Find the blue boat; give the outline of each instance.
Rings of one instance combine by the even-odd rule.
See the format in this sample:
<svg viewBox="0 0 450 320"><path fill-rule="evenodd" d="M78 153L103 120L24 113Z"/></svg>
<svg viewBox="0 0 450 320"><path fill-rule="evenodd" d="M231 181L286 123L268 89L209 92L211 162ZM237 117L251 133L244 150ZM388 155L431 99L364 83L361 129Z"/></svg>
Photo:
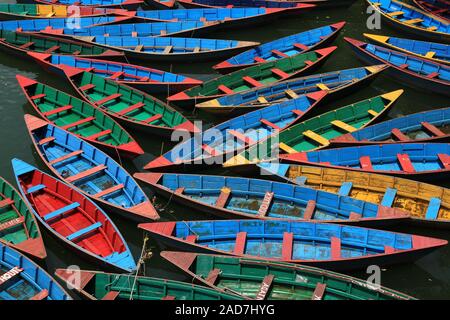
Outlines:
<svg viewBox="0 0 450 320"><path fill-rule="evenodd" d="M19 159L13 159L12 164L17 184L24 199L37 219L51 234L60 240L77 254L82 254L97 264L123 272L133 272L137 267L132 254L120 232L109 217L89 199L71 187Z"/></svg>
<svg viewBox="0 0 450 320"><path fill-rule="evenodd" d="M307 220L322 222L362 224L366 225L383 225L398 222L404 219L409 219L409 212L348 197L352 186L347 184L336 194L287 183L275 182L266 180L206 175L158 173L137 173L133 176L138 180L150 185L155 192L169 198L185 207L227 218L231 217L259 219L267 220L272 219Z"/></svg>
<svg viewBox="0 0 450 320"><path fill-rule="evenodd" d="M417 40L400 38L377 35L364 33L364 36L370 40L376 43L387 47L394 50L402 51L408 54L416 55L416 56L430 60L434 62L445 64L450 64L450 45L443 44L434 42L430 42Z"/></svg>
<svg viewBox="0 0 450 320"><path fill-rule="evenodd" d="M275 8L304 9L314 7L314 5L306 4L299 0L286 1L274 0L176 0L186 8L209 8L232 7L252 7Z"/></svg>
<svg viewBox="0 0 450 320"><path fill-rule="evenodd" d="M265 23L273 19L277 18L284 13L287 9L265 8L212 8L190 9L182 9L180 8L176 10L139 10L133 15L134 19L138 19L149 22L160 22L183 21L199 21L210 22L221 21L221 28L238 28Z"/></svg>
<svg viewBox="0 0 450 320"><path fill-rule="evenodd" d="M193 251L199 253L208 253L232 255L245 258L254 258L277 261L298 263L327 269L340 270L360 269L370 265L382 266L397 263L406 263L419 258L440 247L445 246L448 242L444 240L420 236L344 225L301 221L259 220L216 220L212 221L194 221L164 222L140 224L139 227L147 232L156 240L164 243L170 247L184 251Z"/></svg>
<svg viewBox="0 0 450 320"><path fill-rule="evenodd" d="M135 10L145 3L144 0L20 0L27 2L34 2L42 4L59 5L72 5L89 6L109 8L125 9L130 10Z"/></svg>
<svg viewBox="0 0 450 320"><path fill-rule="evenodd" d="M72 37L75 36L84 36L88 37L105 36L136 37L153 37L176 36L182 36L187 37L204 35L209 32L213 31L219 27L220 22L180 21L182 22L167 22L124 24L105 25L71 29L69 28L61 29L43 30L42 32L49 34Z"/></svg>
<svg viewBox="0 0 450 320"><path fill-rule="evenodd" d="M220 59L246 50L260 44L256 42L229 40L190 38L160 37L137 37L97 36L95 37L73 37L84 42L94 44L108 49L122 51L128 57L132 59L143 60L174 62L203 61Z"/></svg>
<svg viewBox="0 0 450 320"><path fill-rule="evenodd" d="M35 32L60 30L61 31L65 29L70 30L76 28L87 28L95 26L108 25L108 24L124 22L130 19L130 17L124 16L111 17L109 16L101 16L97 17L83 17L77 18L76 23L74 18L63 18L41 19L22 20L0 21L0 29L10 31Z"/></svg>
<svg viewBox="0 0 450 320"><path fill-rule="evenodd" d="M403 31L408 32L429 41L432 40L439 42L450 42L450 26L449 22L445 20L400 1L396 0L366 0L376 11L380 13L385 22Z"/></svg>
<svg viewBox="0 0 450 320"><path fill-rule="evenodd" d="M442 94L448 96L450 95L450 67L446 65L437 63L400 52L375 45L366 43L355 39L345 37L344 39L351 45L351 48L362 61L369 64L380 63L384 63L391 67L385 72L403 84L406 83L424 91L430 92L430 91Z"/></svg>
<svg viewBox="0 0 450 320"><path fill-rule="evenodd" d="M274 105L242 115L222 123L204 131L203 133L199 133L192 138L178 144L173 149L149 162L143 169L158 171L162 168L165 170L180 168L180 166L192 168L191 167L218 164L222 164L236 153L297 122L320 102L327 95L326 91L320 91L302 96L297 99Z"/></svg>
<svg viewBox="0 0 450 320"><path fill-rule="evenodd" d="M323 101L326 101L353 92L372 81L379 73L387 69L388 65L373 65L373 66L353 68L312 75L285 81L239 93L227 95L214 99L196 104L196 108L209 112L219 114L241 113L250 111L289 100L295 99L304 94L316 92L322 90L329 92Z"/></svg>
<svg viewBox="0 0 450 320"><path fill-rule="evenodd" d="M223 74L229 73L240 69L270 61L278 60L287 57L303 53L315 49L332 41L344 26L346 22L341 22L313 29L285 37L269 42L230 58L212 67L216 70Z"/></svg>
<svg viewBox="0 0 450 320"><path fill-rule="evenodd" d="M49 274L31 260L17 251L1 243L0 244L0 300L73 300L59 283L52 278Z"/></svg>
<svg viewBox="0 0 450 320"><path fill-rule="evenodd" d="M25 121L32 141L41 159L56 176L77 190L105 207L109 211L116 212L127 218L139 221L159 218L155 209L139 186L129 174L113 159L95 147L72 134L36 117L29 115L25 115Z"/></svg>
<svg viewBox="0 0 450 320"><path fill-rule="evenodd" d="M45 70L59 75L65 77L64 71L60 66L67 66L82 69L106 78L113 79L120 84L124 84L149 93L168 94L174 94L178 92L183 91L203 83L202 81L177 74L141 66L105 60L101 60L70 56L55 55L35 52L28 52L28 55L35 59Z"/></svg>
<svg viewBox="0 0 450 320"><path fill-rule="evenodd" d="M369 126L330 140L331 146L345 146L356 145L379 144L391 144L413 142L448 142L450 139L450 107L441 109L427 111L403 116L377 124Z"/></svg>
<svg viewBox="0 0 450 320"><path fill-rule="evenodd" d="M381 173L391 175L409 177L423 180L440 179L444 180L449 177L450 169L450 144L446 143L395 143L397 144L358 146L354 147L330 149L279 155L279 158L284 162L294 163L344 169L357 171Z"/></svg>

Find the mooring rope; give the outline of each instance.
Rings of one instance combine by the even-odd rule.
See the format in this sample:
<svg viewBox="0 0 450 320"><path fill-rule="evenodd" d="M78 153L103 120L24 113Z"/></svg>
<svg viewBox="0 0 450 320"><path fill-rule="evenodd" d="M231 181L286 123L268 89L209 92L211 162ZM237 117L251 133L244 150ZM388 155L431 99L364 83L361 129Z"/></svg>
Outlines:
<svg viewBox="0 0 450 320"><path fill-rule="evenodd" d="M136 270L136 272L131 290L130 296L129 300L133 300L133 296L135 287L137 282L137 277L138 279L140 269L143 264L145 267L145 260L146 246L147 242L149 239L148 235L145 235L144 237L144 241L141 252L140 258L139 258Z"/></svg>

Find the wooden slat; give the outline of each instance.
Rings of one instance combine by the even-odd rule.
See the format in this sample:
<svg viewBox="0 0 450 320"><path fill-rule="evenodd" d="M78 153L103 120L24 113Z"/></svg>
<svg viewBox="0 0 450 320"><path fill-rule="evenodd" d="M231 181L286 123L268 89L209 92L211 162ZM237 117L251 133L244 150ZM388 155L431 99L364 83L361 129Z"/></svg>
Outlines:
<svg viewBox="0 0 450 320"><path fill-rule="evenodd" d="M331 259L340 259L341 257L341 241L340 239L336 237L332 237L331 240Z"/></svg>
<svg viewBox="0 0 450 320"><path fill-rule="evenodd" d="M299 97L293 90L289 89L287 90L285 90L285 92L288 97L289 98L293 99L297 99Z"/></svg>
<svg viewBox="0 0 450 320"><path fill-rule="evenodd" d="M144 46L145 45L140 44L138 45L134 48L134 51L139 52L141 52L143 50Z"/></svg>
<svg viewBox="0 0 450 320"><path fill-rule="evenodd" d="M66 160L79 155L83 153L85 151L81 150L77 150L70 153L53 160L48 163L51 165L55 165L53 164L59 163Z"/></svg>
<svg viewBox="0 0 450 320"><path fill-rule="evenodd" d="M351 133L357 130L356 128L340 120L334 120L330 123L337 127L347 132Z"/></svg>
<svg viewBox="0 0 450 320"><path fill-rule="evenodd" d="M372 163L370 157L371 156L363 156L359 158L361 169L366 170L374 171L373 170L373 168Z"/></svg>
<svg viewBox="0 0 450 320"><path fill-rule="evenodd" d="M198 235L188 235L185 240L187 242L192 243L196 243L198 237L196 236Z"/></svg>
<svg viewBox="0 0 450 320"><path fill-rule="evenodd" d="M276 130L281 130L281 128L275 124L265 119L260 119L260 122L265 125L270 127Z"/></svg>
<svg viewBox="0 0 450 320"><path fill-rule="evenodd" d="M261 204L261 205L258 210L258 215L259 217L263 217L266 216L269 210L272 203L274 197L274 193L272 192L266 192Z"/></svg>
<svg viewBox="0 0 450 320"><path fill-rule="evenodd" d="M112 130L108 129L103 131L102 131L94 134L85 138L89 139L96 140L100 138L101 137L103 137L112 133Z"/></svg>
<svg viewBox="0 0 450 320"><path fill-rule="evenodd" d="M270 51L274 54L280 57L284 58L288 57L288 55L278 50L274 49L275 50Z"/></svg>
<svg viewBox="0 0 450 320"><path fill-rule="evenodd" d="M438 158L443 166L446 170L450 169L450 156L447 154L438 154Z"/></svg>
<svg viewBox="0 0 450 320"><path fill-rule="evenodd" d="M173 50L173 46L166 46L164 49L163 54L168 54Z"/></svg>
<svg viewBox="0 0 450 320"><path fill-rule="evenodd" d="M13 200L10 198L6 198L1 201L0 202L0 209L2 209L3 208L11 205L14 204L14 200Z"/></svg>
<svg viewBox="0 0 450 320"><path fill-rule="evenodd" d="M273 68L272 70L271 68L271 72L278 76L282 79L290 77L290 75L283 71L277 68Z"/></svg>
<svg viewBox="0 0 450 320"><path fill-rule="evenodd" d="M112 74L109 78L113 80L115 80L121 77L125 74L123 71L117 71L119 72L115 72L113 75Z"/></svg>
<svg viewBox="0 0 450 320"><path fill-rule="evenodd" d="M296 48L300 49L302 51L308 50L309 48L309 47L301 43L295 43L292 45Z"/></svg>
<svg viewBox="0 0 450 320"><path fill-rule="evenodd" d="M426 76L426 78L431 79L433 79L439 76L441 74L438 72L433 72L429 74Z"/></svg>
<svg viewBox="0 0 450 320"><path fill-rule="evenodd" d="M114 300L118 297L120 293L117 291L110 291L106 293L106 295L100 300Z"/></svg>
<svg viewBox="0 0 450 320"><path fill-rule="evenodd" d="M242 79L247 83L254 87L259 87L264 85L255 79L249 76L244 76Z"/></svg>
<svg viewBox="0 0 450 320"><path fill-rule="evenodd" d="M42 93L40 94L38 94L30 97L31 100L36 100L44 98L46 95L47 94Z"/></svg>
<svg viewBox="0 0 450 320"><path fill-rule="evenodd" d="M122 96L122 94L118 93L114 93L116 94L113 94L102 99L95 102L97 105L101 105L116 99Z"/></svg>
<svg viewBox="0 0 450 320"><path fill-rule="evenodd" d="M0 285L2 285L7 282L12 280L19 276L23 269L17 266L15 266L15 267L4 273L0 276Z"/></svg>
<svg viewBox="0 0 450 320"><path fill-rule="evenodd" d="M160 119L162 119L163 115L161 114L156 114L142 121L149 124L150 123L156 121Z"/></svg>
<svg viewBox="0 0 450 320"><path fill-rule="evenodd" d="M243 142L247 145L254 144L255 142L250 138L239 132L238 131L229 129L229 130L226 131L231 135L235 137L242 142Z"/></svg>
<svg viewBox="0 0 450 320"><path fill-rule="evenodd" d="M239 232L236 236L236 240L233 252L236 255L240 255L244 254L245 251L247 234L246 232Z"/></svg>
<svg viewBox="0 0 450 320"><path fill-rule="evenodd" d="M231 189L226 187L223 187L216 201L215 206L219 208L224 208L226 205L230 197L231 193Z"/></svg>
<svg viewBox="0 0 450 320"><path fill-rule="evenodd" d="M221 272L221 270L217 268L215 268L211 270L208 275L205 279L205 281L211 285L214 285L216 282Z"/></svg>
<svg viewBox="0 0 450 320"><path fill-rule="evenodd" d="M323 146L325 146L329 144L329 141L325 138L311 130L308 130L302 133L305 137L306 137L318 143Z"/></svg>
<svg viewBox="0 0 450 320"><path fill-rule="evenodd" d="M42 290L35 295L28 300L43 300L47 298L49 294L48 290L46 289L44 289Z"/></svg>
<svg viewBox="0 0 450 320"><path fill-rule="evenodd" d="M126 114L141 108L146 105L142 102L138 102L138 103L132 105L124 109L117 112L115 112L119 115L126 115Z"/></svg>
<svg viewBox="0 0 450 320"><path fill-rule="evenodd" d="M324 296L326 289L326 284L321 283L317 283L312 297L311 300L322 300Z"/></svg>
<svg viewBox="0 0 450 320"><path fill-rule="evenodd" d="M294 109L290 111L299 117L303 116L304 114L304 112L300 110L296 109Z"/></svg>
<svg viewBox="0 0 450 320"><path fill-rule="evenodd" d="M270 275L265 276L263 280L256 296L256 300L264 300L269 292L272 285L274 279L274 275L272 274L268 274Z"/></svg>
<svg viewBox="0 0 450 320"><path fill-rule="evenodd" d="M257 57L254 57L254 61L258 63L264 63L268 61L260 57L255 56Z"/></svg>
<svg viewBox="0 0 450 320"><path fill-rule="evenodd" d="M3 230L9 229L24 223L25 219L24 216L21 216L14 219L8 221L1 224L0 225L0 231L5 231Z"/></svg>
<svg viewBox="0 0 450 320"><path fill-rule="evenodd" d="M404 14L404 12L402 11L396 11L388 13L387 14L388 16L393 17L399 16Z"/></svg>
<svg viewBox="0 0 450 320"><path fill-rule="evenodd" d="M47 137L43 139L42 139L37 143L41 146L48 143L55 141L55 137Z"/></svg>
<svg viewBox="0 0 450 320"><path fill-rule="evenodd" d="M329 87L322 83L317 83L316 86L321 90L326 90L326 91L330 90Z"/></svg>
<svg viewBox="0 0 450 320"><path fill-rule="evenodd" d="M66 178L66 181L71 182L73 182L89 176L97 173L107 168L105 165L98 165L98 166L91 168L85 171L79 173L70 177Z"/></svg>
<svg viewBox="0 0 450 320"><path fill-rule="evenodd" d="M52 115L57 114L62 112L71 110L73 107L71 105L67 105L45 112L43 112L43 115L47 117Z"/></svg>
<svg viewBox="0 0 450 320"><path fill-rule="evenodd" d="M230 94L234 93L234 91L226 86L222 84L218 86L218 90L224 93L225 94Z"/></svg>
<svg viewBox="0 0 450 320"><path fill-rule="evenodd" d="M94 198L99 198L112 193L120 190L124 188L124 186L123 184L119 184L101 191L96 194L93 195Z"/></svg>
<svg viewBox="0 0 450 320"><path fill-rule="evenodd" d="M293 154L299 152L286 144L282 142L280 142L279 145L279 149L280 149L285 152L289 154Z"/></svg>
<svg viewBox="0 0 450 320"><path fill-rule="evenodd" d="M424 21L424 20L420 18L416 18L414 19L413 19L402 21L404 23L412 25L410 24L416 24Z"/></svg>
<svg viewBox="0 0 450 320"><path fill-rule="evenodd" d="M430 58L430 59L434 57L436 53L437 52L430 51L428 52L424 55L426 58Z"/></svg>
<svg viewBox="0 0 450 320"><path fill-rule="evenodd" d="M293 246L293 233L288 232L284 232L283 234L282 251L282 260L285 261L290 261L292 260Z"/></svg>
<svg viewBox="0 0 450 320"><path fill-rule="evenodd" d="M88 123L96 119L94 118L96 117L86 117L88 118L81 119L78 121L62 126L63 129L67 130L74 127L80 126L80 125Z"/></svg>
<svg viewBox="0 0 450 320"><path fill-rule="evenodd" d="M26 49L34 45L36 43L32 42L28 42L26 43L25 43L19 46L19 48L24 49Z"/></svg>
<svg viewBox="0 0 450 320"><path fill-rule="evenodd" d="M95 88L95 85L94 85L90 83L87 84L80 87L78 88L82 91L85 91Z"/></svg>
<svg viewBox="0 0 450 320"><path fill-rule="evenodd" d="M429 133L430 133L434 136L439 137L447 135L435 126L432 124L428 122L421 122L422 128Z"/></svg>
<svg viewBox="0 0 450 320"><path fill-rule="evenodd" d="M401 132L398 128L395 128L391 130L391 135L396 139L399 141L409 141L410 139L410 138Z"/></svg>
<svg viewBox="0 0 450 320"><path fill-rule="evenodd" d="M56 46L53 46L44 51L44 53L53 53L55 51L60 49L60 46L54 45Z"/></svg>
<svg viewBox="0 0 450 320"><path fill-rule="evenodd" d="M358 213L352 212L351 212L349 216L349 220L352 221L359 221L361 219L362 215Z"/></svg>
<svg viewBox="0 0 450 320"><path fill-rule="evenodd" d="M304 220L311 220L313 217L315 211L316 205L316 201L312 200L309 200L305 209L303 217Z"/></svg>
<svg viewBox="0 0 450 320"><path fill-rule="evenodd" d="M413 165L410 159L408 154L397 154L397 158L399 163L402 170L406 172L411 173L415 172L414 166Z"/></svg>

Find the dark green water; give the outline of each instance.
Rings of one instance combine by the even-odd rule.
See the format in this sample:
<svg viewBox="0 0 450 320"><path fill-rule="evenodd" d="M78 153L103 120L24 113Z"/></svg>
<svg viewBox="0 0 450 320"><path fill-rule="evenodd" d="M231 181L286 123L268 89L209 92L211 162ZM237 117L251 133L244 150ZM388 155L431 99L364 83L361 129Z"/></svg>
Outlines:
<svg viewBox="0 0 450 320"><path fill-rule="evenodd" d="M14 180L9 160L15 157L25 160L46 171L46 168L38 158L30 141L23 122L24 113L34 113L16 83L15 75L20 74L36 79L75 95L66 81L46 73L36 64L0 53L0 175L11 181ZM326 63L316 72L324 72L360 66L361 64L351 52L342 36L347 36L362 39L362 32L408 37L383 24L380 31L371 31L366 29L366 4L360 0L349 7L336 9L322 9L285 20L258 27L211 34L210 38L221 38L265 42L301 31L344 20L348 23L333 45L337 45L338 49ZM413 264L394 266L382 270L382 285L396 289L422 299L443 299L450 298L450 245L425 257ZM323 107L323 111L339 107L373 96L401 88L406 91L387 116L392 118L411 113L448 106L448 99L443 97L404 86L388 77L382 75L368 87ZM44 231L45 241L48 253L46 263L47 270L52 273L54 269L75 265L88 269L96 269L95 265L89 265L64 248ZM131 162L125 162L124 166L132 173L139 171L145 163L169 148L168 142L155 137L132 132L147 153ZM159 248L157 244L150 241L150 246L154 254L152 259L146 262L145 274L155 276L180 280L186 280L185 276L158 257ZM182 63L175 65L146 64L152 67L185 74L202 79L208 79L214 77L211 67L214 63L201 64ZM143 235L134 224L113 216L114 221L121 230L136 258L140 255L143 239ZM161 212L162 220L173 220L206 219L214 217L189 211L185 208L171 203ZM450 232L444 231L403 227L399 231L421 234L450 240ZM201 114L188 114L188 118L193 119L201 118L211 124L222 120ZM165 206L165 199L157 199L158 203ZM360 272L352 275L367 277L364 273ZM214 172L232 174L232 172L216 171Z"/></svg>

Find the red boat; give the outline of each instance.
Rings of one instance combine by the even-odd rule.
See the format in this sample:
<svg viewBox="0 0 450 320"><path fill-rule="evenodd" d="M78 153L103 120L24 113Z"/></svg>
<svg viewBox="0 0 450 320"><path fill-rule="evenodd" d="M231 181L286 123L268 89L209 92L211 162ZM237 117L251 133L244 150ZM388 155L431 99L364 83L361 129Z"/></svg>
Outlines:
<svg viewBox="0 0 450 320"><path fill-rule="evenodd" d="M78 56L64 56L33 52L29 52L28 55L35 59L46 71L65 77L62 66L68 66L77 68L81 70L88 71L106 78L112 79L121 84L124 84L151 94L174 94L202 84L202 81L181 75L142 66L119 62L77 57Z"/></svg>
<svg viewBox="0 0 450 320"><path fill-rule="evenodd" d="M413 0L414 3L421 9L448 21L450 21L450 1L446 0Z"/></svg>
<svg viewBox="0 0 450 320"><path fill-rule="evenodd" d="M12 164L20 191L42 225L54 236L60 239L69 247L93 260L116 270L130 272L136 269L136 263L125 241L117 228L107 215L89 199L64 183L18 159L13 159Z"/></svg>

